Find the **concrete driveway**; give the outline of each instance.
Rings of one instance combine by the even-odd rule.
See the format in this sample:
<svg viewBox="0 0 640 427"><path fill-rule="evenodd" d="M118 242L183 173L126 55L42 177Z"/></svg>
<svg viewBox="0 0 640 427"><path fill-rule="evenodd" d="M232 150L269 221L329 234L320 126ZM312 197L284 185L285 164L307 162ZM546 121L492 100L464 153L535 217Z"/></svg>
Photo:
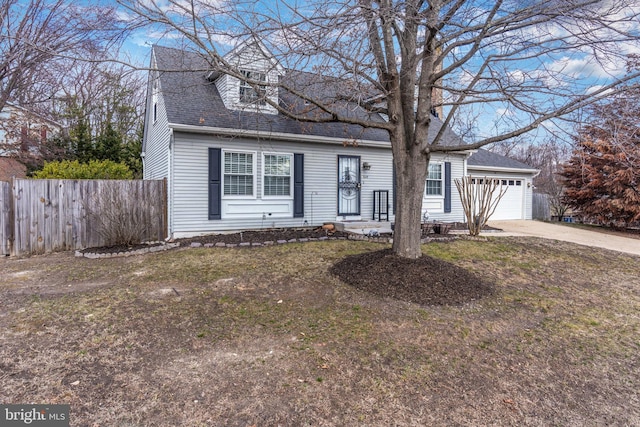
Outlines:
<svg viewBox="0 0 640 427"><path fill-rule="evenodd" d="M502 229L503 233L488 233L485 235L500 236L531 236L570 242L582 245L603 248L635 255L640 255L640 239L635 239L622 237L560 225L552 224L539 221L521 220L512 220L508 221L489 221L488 225L497 228Z"/></svg>

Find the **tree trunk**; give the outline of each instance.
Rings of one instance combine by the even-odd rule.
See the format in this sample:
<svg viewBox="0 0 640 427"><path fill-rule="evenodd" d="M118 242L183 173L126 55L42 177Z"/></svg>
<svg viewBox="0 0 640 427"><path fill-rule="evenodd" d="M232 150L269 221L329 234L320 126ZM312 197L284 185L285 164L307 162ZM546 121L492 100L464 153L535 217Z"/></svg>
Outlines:
<svg viewBox="0 0 640 427"><path fill-rule="evenodd" d="M428 169L429 155L420 152L417 144L409 152L405 150L394 150L394 163L396 170L396 202L395 223L393 241L393 252L402 258L416 259L422 257L421 242L421 228L423 196Z"/></svg>

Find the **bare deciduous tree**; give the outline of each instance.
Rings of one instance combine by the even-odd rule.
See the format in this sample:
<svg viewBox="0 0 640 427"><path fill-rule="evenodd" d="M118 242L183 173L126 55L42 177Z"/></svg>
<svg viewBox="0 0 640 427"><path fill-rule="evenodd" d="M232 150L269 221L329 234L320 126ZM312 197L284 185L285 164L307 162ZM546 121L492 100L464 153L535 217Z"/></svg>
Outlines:
<svg viewBox="0 0 640 427"><path fill-rule="evenodd" d="M266 102L282 114L308 122L344 122L387 131L391 142L397 181L397 208L393 251L402 257L417 258L421 256L420 227L422 202L428 163L433 152L449 153L469 150L522 135L552 119L565 116L615 91L621 83L637 82L638 71L619 74L616 66L628 51L638 47L638 0L539 0L523 2L510 0L330 0L299 2L168 0L161 3L138 0L118 0L130 13L133 23L165 31L170 38L184 40L184 48L198 51L209 63L209 71L225 73L247 81L257 89L266 82L249 80L224 56L235 40L255 40L265 45L278 63L287 69L308 71L324 83L329 78L341 87L332 98L314 96L314 92L284 79L275 84L301 98L310 107L303 111L291 109L267 98ZM459 145L443 145L445 131L460 117L474 117L480 111L485 118L489 112L494 126L476 131L475 140ZM434 126L433 112L442 113L443 127ZM368 114L354 114L354 108L344 108L348 103L358 106ZM603 79L595 82L595 73L601 73Z"/></svg>
<svg viewBox="0 0 640 427"><path fill-rule="evenodd" d="M60 69L60 60L67 57L85 58L97 52L105 52L119 44L126 32L118 24L114 9L101 6L84 6L63 0L3 0L0 4L0 112L7 101L13 100L34 110L34 104L48 100L58 92L66 69Z"/></svg>
<svg viewBox="0 0 640 427"><path fill-rule="evenodd" d="M508 189L508 187L503 187L500 180L487 178L475 178L468 176L454 181L459 193L465 215L467 226L471 236L478 236L480 232L494 213L500 201Z"/></svg>
<svg viewBox="0 0 640 427"><path fill-rule="evenodd" d="M536 192L547 195L551 214L557 217L560 222L569 207L564 198L564 182L560 174L562 170L562 163L570 157L571 146L555 138L541 143L534 143L518 141L514 144L503 144L494 148L495 152L512 157L540 171L534 178L533 183Z"/></svg>

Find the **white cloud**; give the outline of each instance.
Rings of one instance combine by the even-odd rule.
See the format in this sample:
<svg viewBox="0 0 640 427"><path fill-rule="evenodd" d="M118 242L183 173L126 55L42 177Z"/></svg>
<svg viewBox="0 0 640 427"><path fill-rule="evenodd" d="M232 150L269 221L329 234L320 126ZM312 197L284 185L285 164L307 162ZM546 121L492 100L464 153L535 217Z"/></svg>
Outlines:
<svg viewBox="0 0 640 427"><path fill-rule="evenodd" d="M600 90L604 87L606 87L603 85L594 85L589 87L585 90L585 94L592 94ZM604 96L608 94L613 92L613 90L611 89L607 89L597 96Z"/></svg>
<svg viewBox="0 0 640 427"><path fill-rule="evenodd" d="M548 65L548 69L552 72L559 73L571 78L579 79L586 78L606 78L614 76L618 76L624 74L626 67L626 59L617 56L609 57L597 57L592 54L587 56L582 56L578 58L565 56Z"/></svg>

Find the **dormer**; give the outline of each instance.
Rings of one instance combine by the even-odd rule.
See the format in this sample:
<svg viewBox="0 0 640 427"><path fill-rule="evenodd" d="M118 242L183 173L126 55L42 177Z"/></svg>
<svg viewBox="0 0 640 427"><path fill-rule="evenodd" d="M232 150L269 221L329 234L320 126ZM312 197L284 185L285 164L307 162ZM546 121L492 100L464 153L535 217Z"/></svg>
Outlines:
<svg viewBox="0 0 640 427"><path fill-rule="evenodd" d="M229 74L217 73L212 73L207 77L214 82L226 107L231 110L257 112L271 114L277 114L277 109L268 103L266 99L278 104L278 90L277 85L279 78L283 73L283 68L260 42L253 42L248 44L243 44L225 55L224 60L238 71L246 79L240 79Z"/></svg>

